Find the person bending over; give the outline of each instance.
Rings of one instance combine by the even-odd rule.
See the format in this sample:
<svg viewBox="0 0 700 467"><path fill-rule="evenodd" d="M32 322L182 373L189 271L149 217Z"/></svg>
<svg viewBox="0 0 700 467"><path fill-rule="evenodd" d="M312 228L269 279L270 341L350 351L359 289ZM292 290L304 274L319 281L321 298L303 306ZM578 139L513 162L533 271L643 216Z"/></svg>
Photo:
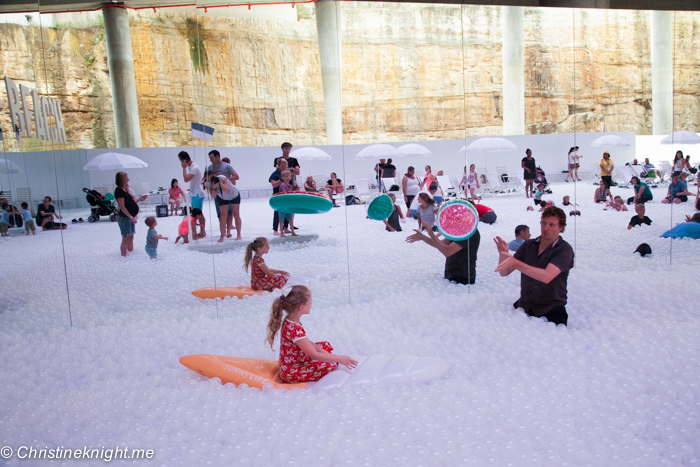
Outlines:
<svg viewBox="0 0 700 467"><path fill-rule="evenodd" d="M568 315L566 311L568 274L574 263L574 250L560 235L566 228L566 214L559 207L547 207L543 213L540 221L541 235L535 239L526 240L514 255L510 255L507 243L500 237L494 238L499 254L499 264L495 271L506 277L516 270L521 273L521 294L519 299L513 304L514 308L522 308L529 316L542 317L556 324L568 324Z"/></svg>
<svg viewBox="0 0 700 467"><path fill-rule="evenodd" d="M518 225L515 229L515 239L508 243L509 252L510 251L516 252L519 248L525 241L529 240L531 236L529 228L527 225Z"/></svg>
<svg viewBox="0 0 700 467"><path fill-rule="evenodd" d="M629 230L636 226L639 226L643 224L651 225L652 221L645 214L645 206L642 202L635 205L635 210L637 215L633 216L630 221L627 228Z"/></svg>
<svg viewBox="0 0 700 467"><path fill-rule="evenodd" d="M461 284L474 284L476 276L476 267L477 255L480 242L480 234L477 229L470 238L460 241L453 241L446 239L439 239L429 226L424 223L423 226L426 230L428 235L424 235L420 229L414 229L415 233L406 238L406 243L411 243L422 241L435 248L446 257L445 265L444 278L448 280Z"/></svg>

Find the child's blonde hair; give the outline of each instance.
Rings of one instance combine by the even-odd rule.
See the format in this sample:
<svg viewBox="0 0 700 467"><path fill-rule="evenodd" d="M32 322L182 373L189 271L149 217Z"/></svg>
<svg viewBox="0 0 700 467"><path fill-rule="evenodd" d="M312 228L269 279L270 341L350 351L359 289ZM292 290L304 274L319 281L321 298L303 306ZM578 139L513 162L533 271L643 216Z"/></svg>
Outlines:
<svg viewBox="0 0 700 467"><path fill-rule="evenodd" d="M254 241L248 244L246 248L244 259L244 271L248 272L249 265L252 259L254 250L256 253L257 250L265 245L269 241L264 237L257 237Z"/></svg>
<svg viewBox="0 0 700 467"><path fill-rule="evenodd" d="M296 311L299 307L307 303L311 297L311 293L310 289L302 285L296 285L291 287L291 291L286 296L282 294L274 300L271 310L269 322L267 328L268 332L265 342L273 349L275 337L281 326L282 320L282 310L288 313Z"/></svg>

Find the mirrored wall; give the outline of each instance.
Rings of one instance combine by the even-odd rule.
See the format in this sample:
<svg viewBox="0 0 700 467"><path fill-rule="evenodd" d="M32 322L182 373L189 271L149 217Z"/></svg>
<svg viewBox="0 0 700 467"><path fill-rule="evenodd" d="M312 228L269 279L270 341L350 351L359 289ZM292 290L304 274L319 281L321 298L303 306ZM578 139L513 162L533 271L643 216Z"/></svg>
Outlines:
<svg viewBox="0 0 700 467"><path fill-rule="evenodd" d="M250 299L200 300L192 296L193 289L249 286L251 272L244 269L246 244L265 236L271 247L265 258L268 267L291 274L294 282L310 284L326 307L405 295L402 279L420 277L419 287L448 287L447 293L471 293L474 286L496 287L494 236L512 240L517 226L526 225L539 236L540 200L563 208L568 217L564 238L575 247L577 264L591 269L601 258L590 245L606 245L606 228L627 229L641 192L654 195L638 219L652 219L652 229L634 229L606 250L605 261L633 270L633 251L641 242L651 245L654 261L671 262L675 243L658 236L694 212L698 147L677 138L665 145L661 138L677 130L695 131L698 126L696 13L395 3L319 2L306 4L128 9L114 5L94 12L56 13L37 4L35 13L2 16L3 74L9 79L0 117L4 135L0 190L19 209L27 201L30 216L51 210L48 231L38 225L36 238L14 229L0 247L33 265L47 284L45 324L87 327L119 319L129 321L169 316L179 319L244 318ZM483 223L465 247L476 252L461 269L478 278L472 287L447 286L444 254L425 244L426 233L415 233L421 190L434 200L471 197L498 216L494 224ZM333 206L323 214L299 214L281 224L269 202L287 168L293 189L324 194ZM385 192L395 197L390 226L370 212L369 205ZM37 279L29 279L15 292L6 294L6 310L22 309ZM152 261L146 251L150 216L157 222L158 260ZM135 216L115 198L120 178L138 208ZM189 225L182 209L200 205L201 215ZM227 193L206 171L226 174ZM489 147L484 137L503 138L510 147ZM683 203L660 203L669 192ZM132 242L123 240L125 227L135 230ZM20 117L17 138L10 112ZM679 150L688 162L673 161Z"/></svg>

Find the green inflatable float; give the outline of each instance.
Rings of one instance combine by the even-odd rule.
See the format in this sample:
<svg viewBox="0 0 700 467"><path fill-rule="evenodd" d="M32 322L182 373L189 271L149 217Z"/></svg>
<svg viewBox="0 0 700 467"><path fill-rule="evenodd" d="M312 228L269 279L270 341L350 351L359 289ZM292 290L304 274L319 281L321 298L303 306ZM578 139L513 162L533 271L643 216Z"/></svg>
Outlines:
<svg viewBox="0 0 700 467"><path fill-rule="evenodd" d="M318 214L330 211L333 205L330 199L322 195L314 193L287 193L274 195L269 202L270 206L276 211L286 214Z"/></svg>
<svg viewBox="0 0 700 467"><path fill-rule="evenodd" d="M394 207L392 199L386 194L378 194L367 204L367 216L371 219L379 221L384 221L392 214Z"/></svg>

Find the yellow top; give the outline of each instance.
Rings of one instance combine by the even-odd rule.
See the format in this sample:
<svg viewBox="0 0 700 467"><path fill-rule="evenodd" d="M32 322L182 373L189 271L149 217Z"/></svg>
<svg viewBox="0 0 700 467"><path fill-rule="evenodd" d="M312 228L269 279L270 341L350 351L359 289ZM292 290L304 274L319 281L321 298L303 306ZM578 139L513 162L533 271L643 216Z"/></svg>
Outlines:
<svg viewBox="0 0 700 467"><path fill-rule="evenodd" d="M606 159L602 158L600 162L601 167L602 166L600 175L603 176L607 176L612 175L612 169L614 168L614 164L611 158ZM607 169L605 170L602 169Z"/></svg>

